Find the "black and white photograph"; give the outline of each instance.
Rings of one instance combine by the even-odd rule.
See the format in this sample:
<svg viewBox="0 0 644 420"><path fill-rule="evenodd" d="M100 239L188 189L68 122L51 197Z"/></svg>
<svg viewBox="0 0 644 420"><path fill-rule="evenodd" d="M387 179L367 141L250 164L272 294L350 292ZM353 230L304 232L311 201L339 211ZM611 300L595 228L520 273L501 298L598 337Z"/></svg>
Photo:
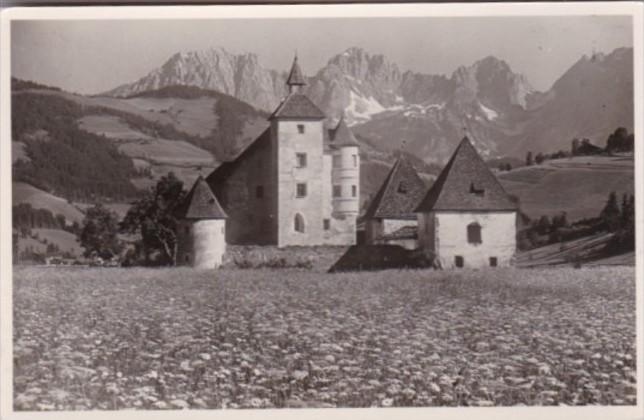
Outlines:
<svg viewBox="0 0 644 420"><path fill-rule="evenodd" d="M417 417L562 418L636 418L642 415L642 140L642 3L456 4L9 8L2 13L2 220L2 412L8 419L63 414L73 416L190 416L194 415L363 418Z"/></svg>

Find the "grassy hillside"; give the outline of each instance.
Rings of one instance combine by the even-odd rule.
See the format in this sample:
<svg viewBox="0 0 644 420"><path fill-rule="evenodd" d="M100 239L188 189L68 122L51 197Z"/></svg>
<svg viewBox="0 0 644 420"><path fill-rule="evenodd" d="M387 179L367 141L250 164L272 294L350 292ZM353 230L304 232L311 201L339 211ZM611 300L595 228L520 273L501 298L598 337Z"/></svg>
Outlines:
<svg viewBox="0 0 644 420"><path fill-rule="evenodd" d="M525 167L498 174L500 180L507 192L519 196L522 210L532 218L537 218L542 215L556 215L566 210L569 220L596 217L603 207L610 192L614 191L621 197L622 193L634 194L634 163L632 157L611 157L595 156L568 158L546 161L541 165Z"/></svg>
<svg viewBox="0 0 644 420"><path fill-rule="evenodd" d="M62 198L58 197L22 182L14 182L12 190L12 205L16 205L22 203L29 203L35 208L44 208L49 210L55 215L59 214L65 216L66 220L70 222L76 222L81 223L84 217L83 213L74 205Z"/></svg>

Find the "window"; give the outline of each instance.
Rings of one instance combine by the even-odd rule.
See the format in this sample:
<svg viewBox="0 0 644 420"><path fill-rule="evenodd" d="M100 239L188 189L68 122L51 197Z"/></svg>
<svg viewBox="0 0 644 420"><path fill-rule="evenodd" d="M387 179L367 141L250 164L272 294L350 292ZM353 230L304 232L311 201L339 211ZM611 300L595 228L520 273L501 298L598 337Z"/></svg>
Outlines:
<svg viewBox="0 0 644 420"><path fill-rule="evenodd" d="M477 223L476 222L469 224L467 227L467 237L468 243L474 244L478 244L482 243L481 232L481 226Z"/></svg>
<svg viewBox="0 0 644 420"><path fill-rule="evenodd" d="M186 254L184 258L185 262L188 263L190 262L190 254Z"/></svg>
<svg viewBox="0 0 644 420"><path fill-rule="evenodd" d="M334 185L333 188L333 197L341 197L341 186L339 185Z"/></svg>
<svg viewBox="0 0 644 420"><path fill-rule="evenodd" d="M222 234L225 234L225 226L222 226L221 231Z"/></svg>
<svg viewBox="0 0 644 420"><path fill-rule="evenodd" d="M256 186L256 190L255 192L256 198L260 198L260 199L264 197L264 187L260 185L261 186Z"/></svg>
<svg viewBox="0 0 644 420"><path fill-rule="evenodd" d="M334 155L333 158L333 168L340 168L342 165L341 155Z"/></svg>
<svg viewBox="0 0 644 420"><path fill-rule="evenodd" d="M306 153L296 153L296 166L299 168L303 168L307 166L307 157Z"/></svg>
<svg viewBox="0 0 644 420"><path fill-rule="evenodd" d="M305 183L298 183L296 186L296 197L301 198L306 197L307 193L307 184Z"/></svg>
<svg viewBox="0 0 644 420"><path fill-rule="evenodd" d="M357 197L357 187L356 185L352 185L352 197Z"/></svg>
<svg viewBox="0 0 644 420"><path fill-rule="evenodd" d="M485 192L485 189L481 188L476 186L474 182L473 181L470 185L470 193L479 196L483 196Z"/></svg>
<svg viewBox="0 0 644 420"><path fill-rule="evenodd" d="M295 215L294 222L294 228L296 232L304 233L305 231L304 217L299 213Z"/></svg>
<svg viewBox="0 0 644 420"><path fill-rule="evenodd" d="M323 226L324 230L330 230L330 219L324 219L323 222Z"/></svg>
<svg viewBox="0 0 644 420"><path fill-rule="evenodd" d="M398 186L398 192L402 194L406 194L407 192L407 187L403 180L401 181Z"/></svg>
<svg viewBox="0 0 644 420"><path fill-rule="evenodd" d="M497 257L490 257L489 259L489 263L490 267L497 267L498 263Z"/></svg>
<svg viewBox="0 0 644 420"><path fill-rule="evenodd" d="M353 154L352 156L353 160L353 165L354 167L358 167L358 156L357 154Z"/></svg>
<svg viewBox="0 0 644 420"><path fill-rule="evenodd" d="M456 268L463 268L464 266L464 260L463 256L455 256L455 260L454 260Z"/></svg>
<svg viewBox="0 0 644 420"><path fill-rule="evenodd" d="M304 124L299 124L297 125L298 133L301 134L305 133L305 128Z"/></svg>
<svg viewBox="0 0 644 420"><path fill-rule="evenodd" d="M184 231L184 232L186 235L190 234L190 228L189 226L185 226Z"/></svg>

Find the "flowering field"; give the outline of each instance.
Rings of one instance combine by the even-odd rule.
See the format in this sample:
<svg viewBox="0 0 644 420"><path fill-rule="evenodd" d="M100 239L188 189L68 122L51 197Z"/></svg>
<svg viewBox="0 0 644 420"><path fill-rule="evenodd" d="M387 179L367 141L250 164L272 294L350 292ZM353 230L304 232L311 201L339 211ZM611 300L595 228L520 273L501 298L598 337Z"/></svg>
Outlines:
<svg viewBox="0 0 644 420"><path fill-rule="evenodd" d="M531 270L504 269L477 272L393 271L333 275L290 270L222 270L213 274L182 269L158 269L16 268L14 279L14 403L17 410L148 409L209 408L515 405L595 404L614 405L635 404L635 276L633 267Z"/></svg>

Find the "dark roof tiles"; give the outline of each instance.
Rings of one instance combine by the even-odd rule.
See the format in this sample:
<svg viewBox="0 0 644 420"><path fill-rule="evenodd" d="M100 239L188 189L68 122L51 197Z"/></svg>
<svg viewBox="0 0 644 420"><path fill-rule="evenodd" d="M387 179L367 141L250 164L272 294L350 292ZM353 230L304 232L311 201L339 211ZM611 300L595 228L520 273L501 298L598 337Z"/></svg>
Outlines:
<svg viewBox="0 0 644 420"><path fill-rule="evenodd" d="M313 119L320 120L326 118L325 114L305 95L297 92L289 94L280 104L269 118L269 119L280 118L292 118Z"/></svg>
<svg viewBox="0 0 644 420"><path fill-rule="evenodd" d="M337 125L333 130L329 130L330 140L329 144L336 147L355 146L359 146L358 142L352 132L347 125L344 119L344 116L342 116L339 121Z"/></svg>
<svg viewBox="0 0 644 420"><path fill-rule="evenodd" d="M176 211L176 217L184 219L224 219L228 217L219 204L208 184L202 176L199 176L192 188L183 201L178 207Z"/></svg>
<svg viewBox="0 0 644 420"><path fill-rule="evenodd" d="M414 210L423 198L427 190L427 186L410 163L404 157L400 157L395 163L381 187L370 204L364 217L366 219L377 218L400 219L417 219Z"/></svg>
<svg viewBox="0 0 644 420"><path fill-rule="evenodd" d="M418 207L415 212L423 212L444 210L459 211L494 211L517 210L517 203L513 201L479 155L469 139L465 137L460 143L450 159Z"/></svg>

